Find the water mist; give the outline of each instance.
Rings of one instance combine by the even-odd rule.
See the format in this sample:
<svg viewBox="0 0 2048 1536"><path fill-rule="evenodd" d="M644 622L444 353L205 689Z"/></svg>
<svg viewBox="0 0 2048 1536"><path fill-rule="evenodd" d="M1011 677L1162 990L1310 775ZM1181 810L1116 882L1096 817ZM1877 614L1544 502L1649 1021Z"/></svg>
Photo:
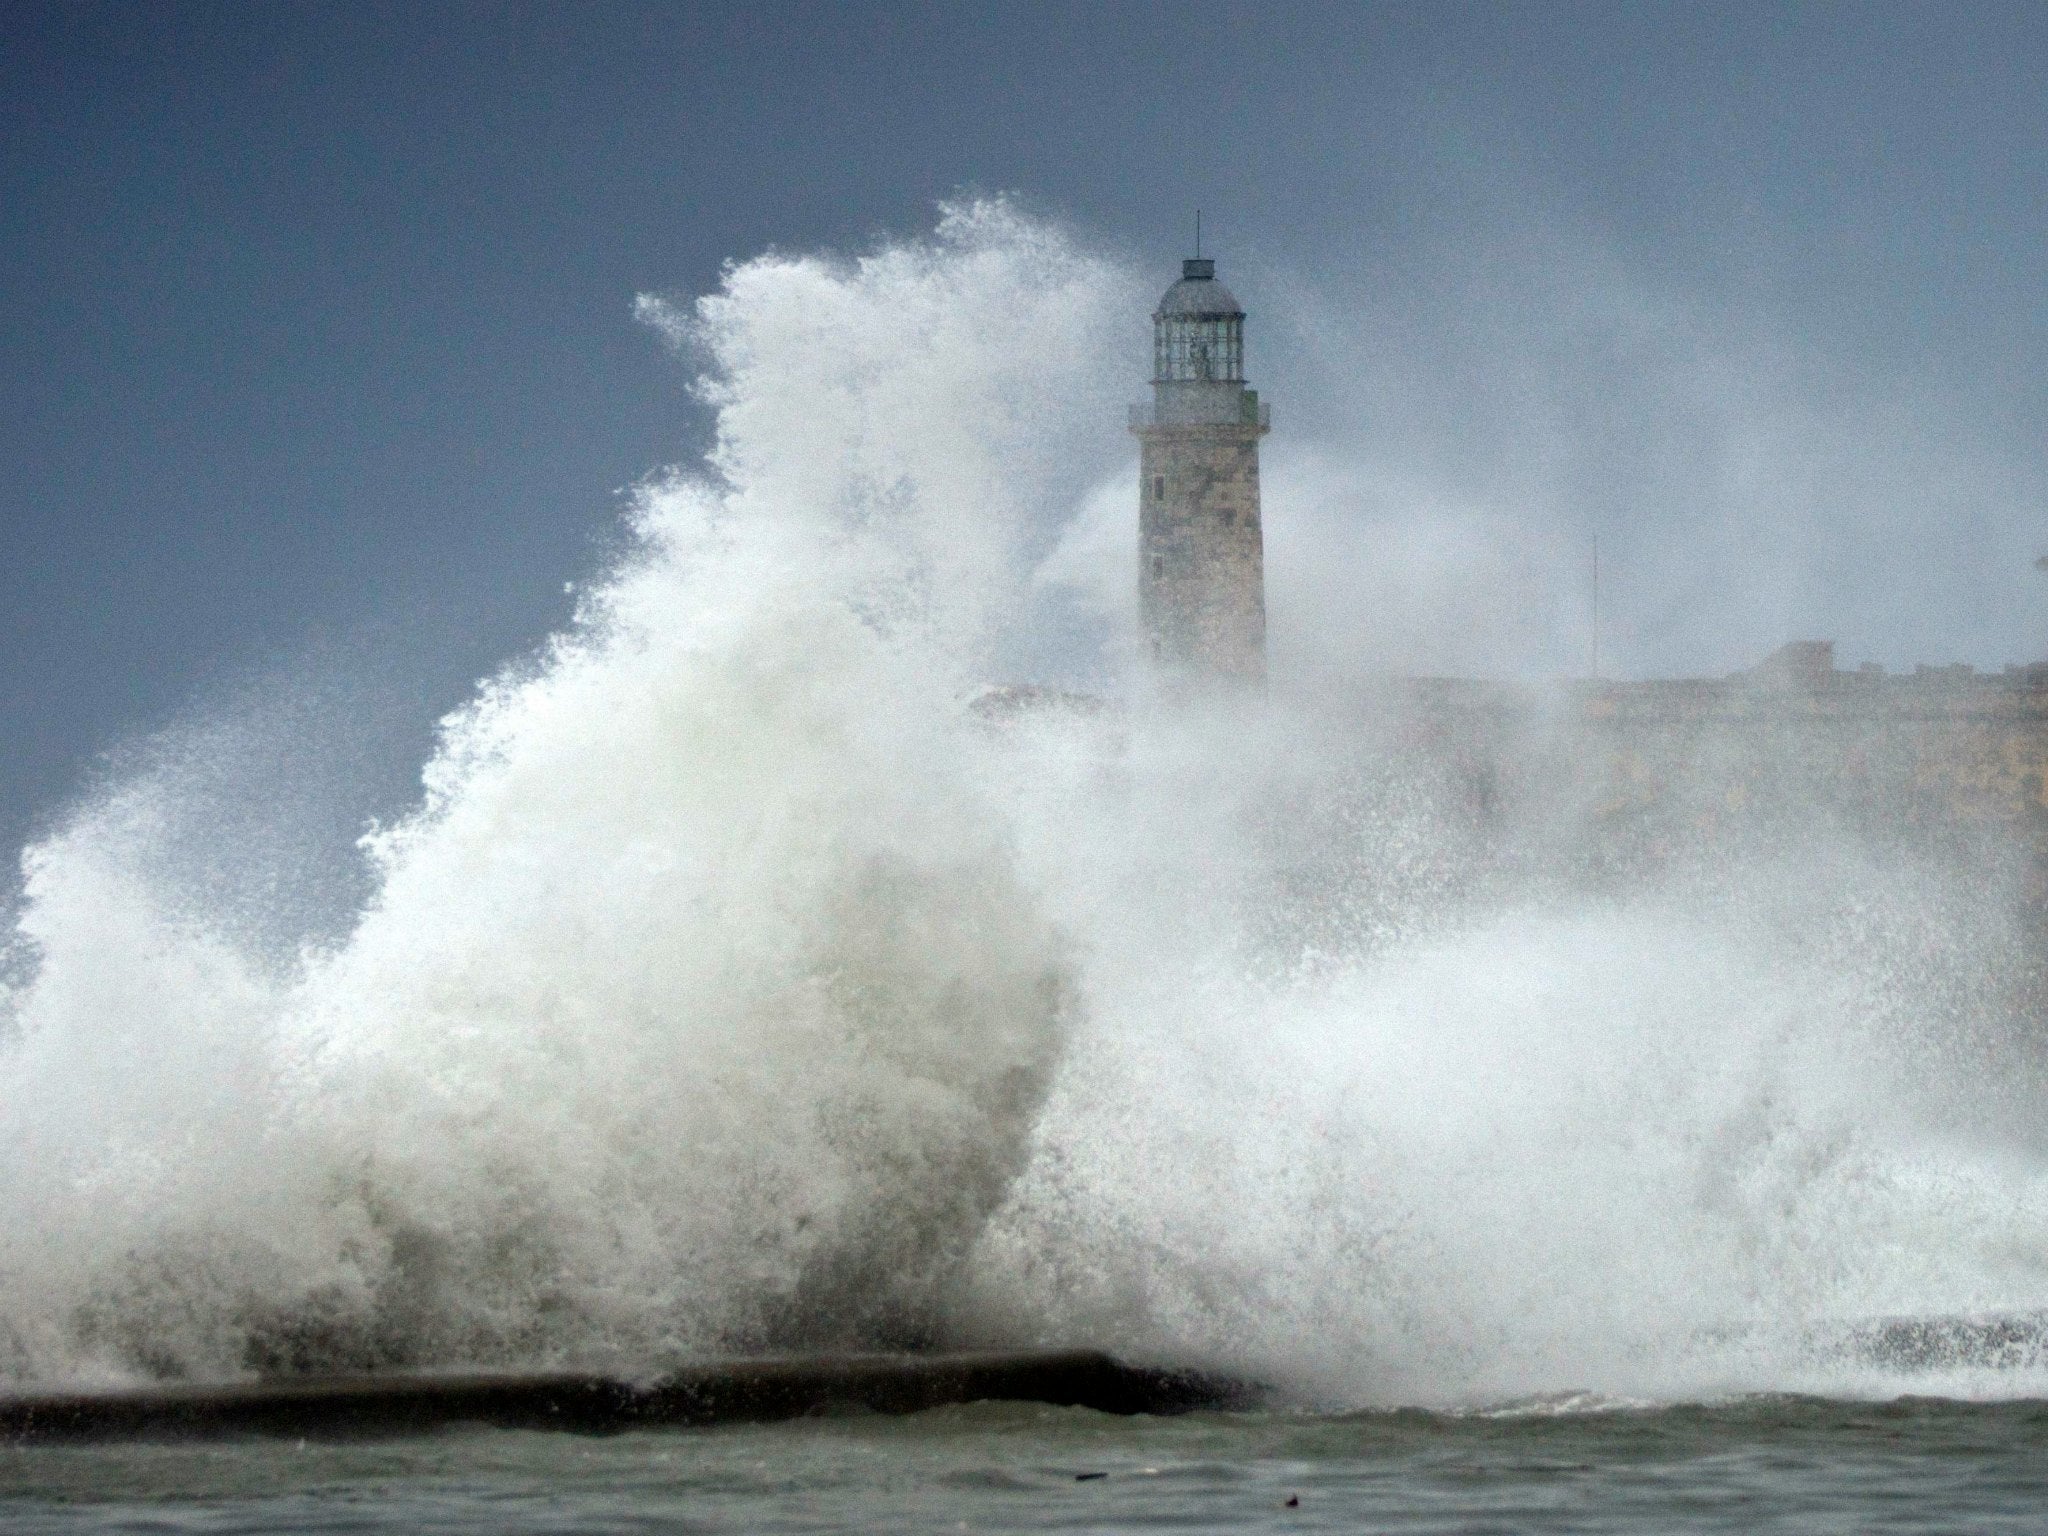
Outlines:
<svg viewBox="0 0 2048 1536"><path fill-rule="evenodd" d="M1471 1402L1574 1389L1653 1396L1806 1386L1882 1391L1890 1377L1814 1347L1830 1320L2048 1305L2048 1181L2028 1111L1994 1091L2033 1067L1981 984L2018 945L1995 880L1823 831L1813 849L1717 845L1626 883L1589 876L1579 809L1536 795L1482 834L1447 763L1396 732L1366 699L1276 687L1265 700L1151 701L1138 676L1110 677L1116 707L990 721L965 703L1128 574L1129 546L1094 536L1131 457L1118 410L1146 290L1130 272L999 203L953 208L933 235L848 262L773 256L733 267L717 295L644 311L700 360L719 435L709 463L640 490L629 557L587 592L575 626L446 722L416 812L365 840L376 890L346 934L277 964L165 876L163 783L117 784L28 854L0 1071L0 1371L7 1384L356 1366L597 1362L647 1369L694 1352L821 1345L1070 1342L1244 1373L1325 1402ZM1970 1390L2021 1391L2028 1372L1983 1373Z"/></svg>

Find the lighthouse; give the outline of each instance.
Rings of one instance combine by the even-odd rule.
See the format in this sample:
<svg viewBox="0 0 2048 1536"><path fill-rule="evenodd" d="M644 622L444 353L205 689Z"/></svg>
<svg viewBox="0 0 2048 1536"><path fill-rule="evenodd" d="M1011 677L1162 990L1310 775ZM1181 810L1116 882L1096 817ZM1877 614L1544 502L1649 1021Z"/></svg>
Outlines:
<svg viewBox="0 0 2048 1536"><path fill-rule="evenodd" d="M1139 574L1141 623L1154 664L1171 680L1261 684L1265 675L1265 619L1258 441L1269 429L1269 412L1244 380L1244 311L1217 276L1213 259L1184 260L1181 278L1166 291L1154 313L1153 399L1133 408L1131 426L1141 443Z"/></svg>

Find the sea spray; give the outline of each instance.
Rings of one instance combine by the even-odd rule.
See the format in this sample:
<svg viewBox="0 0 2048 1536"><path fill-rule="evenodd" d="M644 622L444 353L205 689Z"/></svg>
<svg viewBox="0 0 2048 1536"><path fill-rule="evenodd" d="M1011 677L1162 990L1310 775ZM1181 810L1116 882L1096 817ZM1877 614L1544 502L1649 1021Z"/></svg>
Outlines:
<svg viewBox="0 0 2048 1536"><path fill-rule="evenodd" d="M374 894L347 930L283 963L174 866L175 778L117 782L29 854L0 1080L0 1374L12 1382L366 1366L596 1362L644 1370L693 1351L958 1341L1080 1343L1244 1373L1324 1403L1467 1403L1578 1388L1665 1398L1752 1389L1896 1390L1902 1378L1824 1348L1863 1318L2048 1306L2048 1191L2024 1013L2010 873L1969 848L1897 847L1825 818L1756 838L1703 833L1658 862L1613 858L1595 805L1571 791L1507 794L1455 740L1406 732L1381 703L1328 686L1359 668L1327 634L1289 638L1325 692L1163 701L1089 655L1116 703L993 716L969 703L1080 604L1126 626L1130 547L1104 535L1110 492L1131 473L1116 385L1141 348L1142 287L1056 228L983 203L853 262L778 255L736 266L707 301L644 310L699 358L719 434L708 466L642 487L628 556L586 591L577 625L448 720L417 810L367 840ZM1970 1375L1969 1391L2038 1391L2036 1374ZM1538 707L1514 758L1560 749Z"/></svg>
<svg viewBox="0 0 2048 1536"><path fill-rule="evenodd" d="M1747 1390L1898 1391L1915 1379L1880 1361L1827 1348L1843 1319L2033 1312L2048 1296L2048 1200L2037 1110L2044 1052L2024 1006L2025 944L2013 864L1970 842L1940 851L1819 817L1810 837L1752 846L1715 828L1619 880L1601 857L1604 831L1585 806L1546 794L1519 806L1474 801L1454 753L1418 743L1369 713L1333 726L1328 701L1278 695L1253 710L1140 714L1124 732L1115 778L1034 779L1037 876L1090 916L1085 1014L1038 1132L1031 1168L987 1231L974 1275L974 1316L1039 1339L1082 1339L1265 1380L1323 1404L1484 1403L1575 1388L1662 1400ZM1945 1376L1948 1390L2031 1393L2044 1379L2039 1363ZM1538 725L1514 745L1533 757L1577 748Z"/></svg>
<svg viewBox="0 0 2048 1536"><path fill-rule="evenodd" d="M0 1367L11 1379L601 1358L646 1369L687 1350L925 1340L938 1292L1014 1174L1075 1001L1059 926L1018 879L1003 810L969 770L983 744L959 702L992 642L993 598L1064 420L1043 392L1087 400L1092 331L1117 283L1055 232L983 204L955 211L929 245L885 248L858 265L772 258L737 270L687 325L720 415L713 474L653 481L636 499L634 553L588 595L577 627L448 721L418 812L368 839L378 889L351 935L278 977L192 911L166 909L149 819L118 789L30 853L20 941L31 953L0 1078L6 1248L0 1256ZM996 312L1035 325L1028 357L983 324Z"/></svg>

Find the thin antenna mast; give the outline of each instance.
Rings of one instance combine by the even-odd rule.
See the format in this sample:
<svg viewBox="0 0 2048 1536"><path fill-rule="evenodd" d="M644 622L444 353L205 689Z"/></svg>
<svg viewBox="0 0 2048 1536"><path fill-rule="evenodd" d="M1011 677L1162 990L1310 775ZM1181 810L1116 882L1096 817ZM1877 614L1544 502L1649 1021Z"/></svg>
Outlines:
<svg viewBox="0 0 2048 1536"><path fill-rule="evenodd" d="M1199 207L1195 212L1194 256L1199 260L1201 253L1201 211Z"/></svg>

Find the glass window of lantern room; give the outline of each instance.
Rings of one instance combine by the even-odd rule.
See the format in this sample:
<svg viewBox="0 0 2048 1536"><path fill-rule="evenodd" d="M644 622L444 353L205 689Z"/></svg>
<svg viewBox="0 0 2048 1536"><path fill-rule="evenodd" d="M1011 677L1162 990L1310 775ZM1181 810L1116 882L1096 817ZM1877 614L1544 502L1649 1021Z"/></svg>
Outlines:
<svg viewBox="0 0 2048 1536"><path fill-rule="evenodd" d="M1192 377L1210 380L1236 380L1242 376L1241 330L1238 322L1232 319L1212 318L1203 320L1194 327L1197 338L1193 345Z"/></svg>

